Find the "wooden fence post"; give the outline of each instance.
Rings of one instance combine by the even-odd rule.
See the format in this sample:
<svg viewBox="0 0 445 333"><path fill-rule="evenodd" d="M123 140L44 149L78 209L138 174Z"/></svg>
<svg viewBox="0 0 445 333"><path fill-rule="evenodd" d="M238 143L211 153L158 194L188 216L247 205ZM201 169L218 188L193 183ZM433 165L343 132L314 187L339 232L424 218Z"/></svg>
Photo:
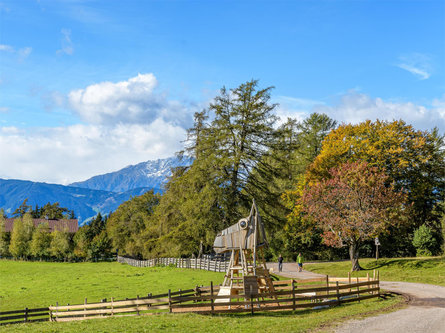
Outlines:
<svg viewBox="0 0 445 333"><path fill-rule="evenodd" d="M214 300L213 298L214 294L213 285L213 281L211 281L210 289L211 293L211 313L213 316L214 312Z"/></svg>
<svg viewBox="0 0 445 333"><path fill-rule="evenodd" d="M137 295L137 300L136 305L137 315L139 316L140 315L139 308L139 301L138 303L139 299L139 295Z"/></svg>
<svg viewBox="0 0 445 333"><path fill-rule="evenodd" d="M248 286L250 287L250 301L251 313L252 317L254 315L254 311L253 298L252 285Z"/></svg>
<svg viewBox="0 0 445 333"><path fill-rule="evenodd" d="M367 273L367 280L368 284L367 287L369 291L370 288L370 277L368 271ZM368 291L369 294L372 294L372 292Z"/></svg>
<svg viewBox="0 0 445 333"><path fill-rule="evenodd" d="M25 308L24 316L25 315L24 317L24 321L27 322L28 320L28 308Z"/></svg>
<svg viewBox="0 0 445 333"><path fill-rule="evenodd" d="M171 291L169 288L168 293L168 298L169 302L168 300L169 306L169 313L172 313L172 306L171 295Z"/></svg>
<svg viewBox="0 0 445 333"><path fill-rule="evenodd" d="M358 286L359 282L359 277L357 277L357 294L358 302L360 302L360 298L359 300L360 296L359 289L359 284Z"/></svg>
<svg viewBox="0 0 445 333"><path fill-rule="evenodd" d="M329 296L329 277L330 276L326 275L326 295Z"/></svg>
<svg viewBox="0 0 445 333"><path fill-rule="evenodd" d="M56 321L58 321L58 302L56 302Z"/></svg>
<svg viewBox="0 0 445 333"><path fill-rule="evenodd" d="M86 310L87 298L85 298L84 301L84 312L86 312ZM86 314L84 314L84 319L86 316Z"/></svg>
<svg viewBox="0 0 445 333"><path fill-rule="evenodd" d="M293 311L297 310L296 309L296 305L295 292L295 281L296 280L292 279L292 293L293 307Z"/></svg>
<svg viewBox="0 0 445 333"><path fill-rule="evenodd" d="M379 299L380 297L380 290L379 281L380 283L379 278L379 271L377 271L377 286L378 290L377 291Z"/></svg>
<svg viewBox="0 0 445 333"><path fill-rule="evenodd" d="M115 315L114 314L114 307L113 303L114 301L114 297L111 297L111 316Z"/></svg>
<svg viewBox="0 0 445 333"><path fill-rule="evenodd" d="M339 306L340 304L340 296L339 287L339 283L340 282L336 281L336 290L337 302Z"/></svg>
<svg viewBox="0 0 445 333"><path fill-rule="evenodd" d="M348 272L348 284L351 285L351 272ZM349 288L349 292L351 292L351 288Z"/></svg>

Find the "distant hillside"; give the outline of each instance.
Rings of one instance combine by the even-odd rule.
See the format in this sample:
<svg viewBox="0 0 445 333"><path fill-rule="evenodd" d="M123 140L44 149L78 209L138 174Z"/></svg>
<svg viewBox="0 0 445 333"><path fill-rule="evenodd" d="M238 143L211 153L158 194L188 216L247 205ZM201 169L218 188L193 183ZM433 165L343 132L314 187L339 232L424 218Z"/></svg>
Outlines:
<svg viewBox="0 0 445 333"><path fill-rule="evenodd" d="M192 160L189 158L180 159L176 157L170 157L172 158L161 159L139 163L140 164L128 166L118 171L101 175L95 176L87 180L70 184L70 186L84 188L117 192L123 192L143 187L155 189L155 191L162 191L163 187L171 173L171 169L179 166L190 165Z"/></svg>
<svg viewBox="0 0 445 333"><path fill-rule="evenodd" d="M74 210L76 217L80 216L79 224L93 217L99 212L103 214L107 214L115 210L122 202L126 201L133 196L141 195L152 188L138 188L120 193L105 191L86 189L77 187L18 180L8 180L0 179L0 208L4 208L8 216L28 197L28 204L33 206L37 205L42 206L50 201L52 203L59 202L61 207L65 207L70 210Z"/></svg>

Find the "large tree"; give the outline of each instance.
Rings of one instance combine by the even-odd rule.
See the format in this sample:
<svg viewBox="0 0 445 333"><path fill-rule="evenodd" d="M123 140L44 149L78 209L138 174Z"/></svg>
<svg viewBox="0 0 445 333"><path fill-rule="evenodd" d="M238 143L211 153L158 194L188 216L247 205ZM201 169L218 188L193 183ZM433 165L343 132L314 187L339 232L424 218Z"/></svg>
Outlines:
<svg viewBox="0 0 445 333"><path fill-rule="evenodd" d="M371 167L365 162L353 162L344 164L329 170L328 177L307 186L304 191L301 200L303 211L307 213L324 232L323 237L326 244L333 246L348 246L353 271L360 270L359 260L359 249L362 242L371 239L385 232L390 225L399 224L403 219L405 197L403 192L395 190L394 184L390 183L388 176L375 167Z"/></svg>
<svg viewBox="0 0 445 333"><path fill-rule="evenodd" d="M206 250L210 249L217 232L248 213L252 198L261 191L269 191L265 179L258 177L256 181L252 181L252 175L260 170L264 173L267 167L264 157L269 153L277 134L274 127L276 118L273 112L276 106L270 102L271 87L259 89L256 79L229 90L224 87L206 110L195 114L195 125L188 131L187 154L195 159L190 167L178 169L167 185L147 232L148 239L145 244L149 256L160 255L189 255L198 253L199 244L202 242ZM262 206L261 197L256 201Z"/></svg>
<svg viewBox="0 0 445 333"><path fill-rule="evenodd" d="M325 139L320 153L310 167L306 177L306 182L315 182L327 176L331 168L346 162L359 161L365 161L387 174L390 181L395 183L396 189L404 188L408 194L407 201L413 203L412 207L409 212L409 223L404 228L396 229L382 239L382 248L387 251L387 255L414 255L414 249L411 244L411 239L405 235L412 235L415 229L424 224L433 228L436 234L440 235L440 218L443 213L443 208L440 204L443 200L445 192L445 159L444 139L436 129L429 131L419 131L401 120L389 122L385 121L366 121L356 125L345 124L332 131Z"/></svg>

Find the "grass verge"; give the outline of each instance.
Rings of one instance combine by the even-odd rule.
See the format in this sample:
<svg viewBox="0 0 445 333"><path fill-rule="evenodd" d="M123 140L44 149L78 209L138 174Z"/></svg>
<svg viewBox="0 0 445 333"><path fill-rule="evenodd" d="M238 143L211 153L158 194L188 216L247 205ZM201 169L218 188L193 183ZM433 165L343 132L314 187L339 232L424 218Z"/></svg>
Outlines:
<svg viewBox="0 0 445 333"><path fill-rule="evenodd" d="M371 276L374 269L380 271L380 279L383 281L398 281L424 283L445 286L445 257L434 257L432 258L405 258L383 259L376 260L374 259L360 259L360 264L364 270L357 272L353 272L352 276L364 277L368 272ZM309 264L305 265L305 269L316 273L325 274L332 276L344 277L351 268L351 264L348 260L341 262L332 262Z"/></svg>

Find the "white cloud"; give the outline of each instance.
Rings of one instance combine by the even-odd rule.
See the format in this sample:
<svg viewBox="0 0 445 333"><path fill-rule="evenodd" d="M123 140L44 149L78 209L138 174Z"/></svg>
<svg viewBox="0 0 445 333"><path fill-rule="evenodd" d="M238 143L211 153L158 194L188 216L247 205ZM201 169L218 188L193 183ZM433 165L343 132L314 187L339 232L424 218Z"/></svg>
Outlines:
<svg viewBox="0 0 445 333"><path fill-rule="evenodd" d="M161 118L168 122L188 127L190 124L192 113L184 104L176 101L169 101L164 94L154 91L157 86L157 81L154 75L150 73L148 74L138 74L137 76L121 82L103 82L89 86L83 89L71 91L68 96L69 105L84 121L94 124L138 123L150 123L159 118Z"/></svg>
<svg viewBox="0 0 445 333"><path fill-rule="evenodd" d="M10 110L8 107L0 107L0 113L8 113Z"/></svg>
<svg viewBox="0 0 445 333"><path fill-rule="evenodd" d="M12 46L3 44L0 44L0 51L10 52L14 52L14 48Z"/></svg>
<svg viewBox="0 0 445 333"><path fill-rule="evenodd" d="M66 95L53 91L40 95L46 109L70 107L85 123L63 127L22 129L14 127L0 127L0 150L3 156L8 156L8 163L0 163L0 178L14 178L65 184L86 179L95 175L115 171L128 165L151 159L169 157L182 148L182 142L185 138L185 128L189 127L194 109L184 106L181 102L168 100L165 95L156 91L157 81L153 74L141 74L122 82L103 82L73 91Z"/></svg>
<svg viewBox="0 0 445 333"><path fill-rule="evenodd" d="M391 121L401 119L418 129L427 130L437 127L443 132L445 132L445 100L434 100L430 107L419 105L409 102L395 102L385 101L380 98L373 98L365 94L352 91L341 97L340 101L337 105L331 106L324 106L314 107L312 111L326 113L332 118L341 122L352 123L358 123L367 120L374 120L378 119Z"/></svg>
<svg viewBox="0 0 445 333"><path fill-rule="evenodd" d="M0 150L3 156L7 156L8 163L0 163L0 178L13 178L66 184L86 179L92 176L108 172L115 171L128 165L148 160L172 156L175 152L181 149L181 142L184 138L186 132L183 128L167 123L160 118L149 124L145 125L135 124L120 124L115 126L87 125L75 125L66 127L50 128L35 128L31 131L14 127L0 127Z"/></svg>
<svg viewBox="0 0 445 333"><path fill-rule="evenodd" d="M21 48L17 50L12 46L4 44L0 44L0 51L11 53L17 55L19 61L23 61L24 60L31 54L32 50L32 48L31 47L27 47Z"/></svg>
<svg viewBox="0 0 445 333"><path fill-rule="evenodd" d="M428 79L431 75L432 70L431 61L430 57L424 54L418 53L414 53L399 57L399 62L396 66L409 72L417 77L421 80Z"/></svg>
<svg viewBox="0 0 445 333"><path fill-rule="evenodd" d="M61 32L63 37L61 41L61 49L60 49L55 52L59 55L65 54L68 55L72 55L74 51L73 42L72 44L71 35L71 30L67 29L62 29Z"/></svg>
<svg viewBox="0 0 445 333"><path fill-rule="evenodd" d="M279 118L278 125L280 125L286 122L287 118L292 118L302 121L307 115L310 110L316 106L324 105L326 103L319 101L314 100L285 96L279 96L273 99L273 103L280 103L276 110L276 114Z"/></svg>
<svg viewBox="0 0 445 333"><path fill-rule="evenodd" d="M32 48L30 47L26 47L18 50L19 61L23 61L24 60L31 54L32 50Z"/></svg>

